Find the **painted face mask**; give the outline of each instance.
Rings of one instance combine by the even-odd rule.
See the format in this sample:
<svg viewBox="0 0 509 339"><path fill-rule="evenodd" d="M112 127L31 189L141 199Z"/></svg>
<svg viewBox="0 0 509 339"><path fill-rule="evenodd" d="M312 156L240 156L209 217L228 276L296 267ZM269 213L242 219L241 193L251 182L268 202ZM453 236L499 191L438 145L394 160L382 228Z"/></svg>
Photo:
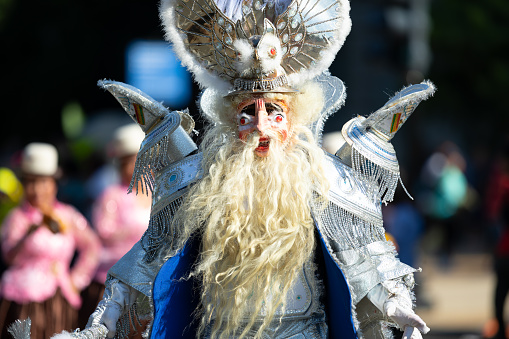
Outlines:
<svg viewBox="0 0 509 339"><path fill-rule="evenodd" d="M246 140L249 135L254 132L258 132L260 137L258 146L255 150L256 155L260 157L267 157L270 150L271 136L277 135L280 143L284 144L288 137L291 125L288 118L289 112L288 106L285 101L259 97L255 97L243 101L237 108L237 122L240 140Z"/></svg>

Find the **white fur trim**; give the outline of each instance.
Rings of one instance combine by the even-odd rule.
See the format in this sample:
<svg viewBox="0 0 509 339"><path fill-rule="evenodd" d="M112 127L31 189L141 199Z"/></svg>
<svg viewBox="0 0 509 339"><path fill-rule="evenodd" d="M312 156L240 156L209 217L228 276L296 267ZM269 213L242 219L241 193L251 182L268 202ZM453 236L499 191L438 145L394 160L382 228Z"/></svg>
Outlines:
<svg viewBox="0 0 509 339"><path fill-rule="evenodd" d="M182 33L176 29L175 24L176 22L175 13L176 0L162 0L160 7L160 17L162 21L166 32L165 36L167 40L173 43L173 47L177 55L181 60L182 64L193 74L195 79L202 88L214 88L218 91L227 93L232 87L230 83L211 71L207 70L193 54L189 52L184 43L185 39ZM317 63L306 70L288 75L290 86L297 87L314 78L329 68L351 29L351 21L349 16L350 6L348 0L337 0L339 3L334 16L340 18L335 25L334 36L330 39L331 43L323 52ZM262 67L265 69L273 69L273 63L268 60L264 60ZM307 35L320 30L319 26L311 26L308 29ZM303 18L304 20L311 19L316 20L315 16L320 17L319 13L308 14L311 18ZM307 1L301 0L294 0L304 6ZM244 66L239 63L239 67Z"/></svg>
<svg viewBox="0 0 509 339"><path fill-rule="evenodd" d="M51 337L51 339L73 339L76 338L72 336L72 333L65 331L62 332L57 334L56 334Z"/></svg>
<svg viewBox="0 0 509 339"><path fill-rule="evenodd" d="M235 50L239 55L239 59L235 62L234 66L236 70L240 73L242 73L250 69L253 65L254 52L254 48L248 40L244 39L237 39L233 42L233 46Z"/></svg>

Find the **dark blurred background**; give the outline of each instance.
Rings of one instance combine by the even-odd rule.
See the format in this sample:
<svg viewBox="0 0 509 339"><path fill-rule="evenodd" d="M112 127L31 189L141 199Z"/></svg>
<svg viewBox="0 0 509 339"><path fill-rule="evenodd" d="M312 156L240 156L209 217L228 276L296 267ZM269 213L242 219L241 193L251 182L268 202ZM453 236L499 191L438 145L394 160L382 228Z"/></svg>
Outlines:
<svg viewBox="0 0 509 339"><path fill-rule="evenodd" d="M403 162L409 152L409 166L419 166L422 157L445 139L450 139L459 144L475 162L481 162L501 143L509 117L505 110L505 92L509 79L508 43L505 38L508 32L509 2L501 0L474 1L470 0L431 1L427 0L356 0L351 3L352 30L330 71L345 82L348 92L347 104L326 125L325 132L339 129L343 122L355 114L367 114L377 109L397 90L406 85L428 77L437 85L438 91L434 98L423 104L395 141L406 140L398 151ZM163 34L158 18L157 1L63 1L0 0L1 78L2 107L4 119L2 125L2 164L9 160L5 158L22 145L34 140L50 141L66 139L71 147L85 147L79 128L63 133L62 122L66 111L80 109L83 113L84 125L102 111L117 110L118 106L114 99L96 86L96 81L105 78L126 82L126 49L133 40L162 40ZM186 105L195 113L194 101Z"/></svg>
<svg viewBox="0 0 509 339"><path fill-rule="evenodd" d="M490 249L496 241L496 231L486 226L483 215L487 181L494 162L506 144L509 116L506 106L506 92L509 88L509 1L503 0L351 0L352 31L331 68L331 73L343 80L347 88L346 105L326 122L324 132L338 131L348 119L358 114L366 115L381 107L398 89L430 78L439 89L434 97L422 103L393 141L401 163L405 183L411 194L419 196L423 185L422 175L432 155L447 144L461 155L462 170L468 186L460 213L460 224L453 227L453 244L444 253L477 254L490 254ZM82 185L105 161L104 149L113 129L129 120L113 97L96 86L97 79L108 79L129 82L128 51L134 41L163 42L163 32L158 18L157 1L110 0L106 1L58 0L0 0L0 88L2 109L0 165L15 170L20 150L28 143L34 141L50 142L58 146L65 175L62 180L61 199L76 205L86 216L90 201ZM434 218L427 216L424 234L419 244L423 255L437 254L438 262L442 263L437 242L445 243L446 236L433 225ZM180 106L164 101L172 109L188 107L197 122L198 130L202 125L194 102L200 91L195 85L190 86L191 99ZM168 83L168 92L176 90ZM490 317L489 310L481 317Z"/></svg>
<svg viewBox="0 0 509 339"><path fill-rule="evenodd" d="M412 138L398 136L395 142L405 138L405 149L400 151L402 159L411 151L428 152L445 139L451 139L477 157L487 156L501 143L509 117L505 112L505 92L509 79L508 43L505 38L508 32L509 2L501 0L474 1L470 0L431 1L427 0L356 0L351 2L352 30L330 71L344 81L348 90L346 106L331 118L324 131L338 129L346 119L356 114L367 114L377 109L397 90L406 85L428 77L437 85L438 91L434 98L423 104L402 132ZM2 162L6 161L5 154L30 141L70 139L69 143L76 143L80 133L64 133L62 126L63 114L77 104L88 121L101 112L119 108L114 99L96 86L96 81L105 78L126 82L126 49L134 39L162 40L163 34L158 18L157 1L63 1L0 0L1 78L2 108L4 115L2 126ZM190 101L187 106L194 112L194 102Z"/></svg>

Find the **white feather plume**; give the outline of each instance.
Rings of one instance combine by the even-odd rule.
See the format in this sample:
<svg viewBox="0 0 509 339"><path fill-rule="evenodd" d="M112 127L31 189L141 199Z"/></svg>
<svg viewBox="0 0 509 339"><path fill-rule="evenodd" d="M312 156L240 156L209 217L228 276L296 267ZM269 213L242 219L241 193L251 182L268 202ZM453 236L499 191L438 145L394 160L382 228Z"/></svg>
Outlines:
<svg viewBox="0 0 509 339"><path fill-rule="evenodd" d="M55 334L50 338L53 339L74 339L74 336L73 338L72 333L65 331L62 332L57 334Z"/></svg>
<svg viewBox="0 0 509 339"><path fill-rule="evenodd" d="M259 43L257 49L258 55L260 59L260 64L263 72L268 73L273 71L278 68L281 64L282 57L283 55L280 41L274 34L266 33L263 37ZM273 47L276 51L275 57L272 57L270 51Z"/></svg>
<svg viewBox="0 0 509 339"><path fill-rule="evenodd" d="M253 66L254 56L254 49L252 45L248 40L244 39L237 39L233 42L233 46L238 55L238 58L234 65L235 69L241 74L246 71L250 70Z"/></svg>

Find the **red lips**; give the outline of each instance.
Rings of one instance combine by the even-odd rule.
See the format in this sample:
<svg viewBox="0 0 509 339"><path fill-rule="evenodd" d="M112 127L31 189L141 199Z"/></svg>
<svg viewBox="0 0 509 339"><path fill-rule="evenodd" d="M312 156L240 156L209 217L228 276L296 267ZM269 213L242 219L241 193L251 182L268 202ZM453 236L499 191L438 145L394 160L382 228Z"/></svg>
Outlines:
<svg viewBox="0 0 509 339"><path fill-rule="evenodd" d="M255 149L258 150L265 150L269 148L270 140L269 138L260 138L259 142L259 146Z"/></svg>

